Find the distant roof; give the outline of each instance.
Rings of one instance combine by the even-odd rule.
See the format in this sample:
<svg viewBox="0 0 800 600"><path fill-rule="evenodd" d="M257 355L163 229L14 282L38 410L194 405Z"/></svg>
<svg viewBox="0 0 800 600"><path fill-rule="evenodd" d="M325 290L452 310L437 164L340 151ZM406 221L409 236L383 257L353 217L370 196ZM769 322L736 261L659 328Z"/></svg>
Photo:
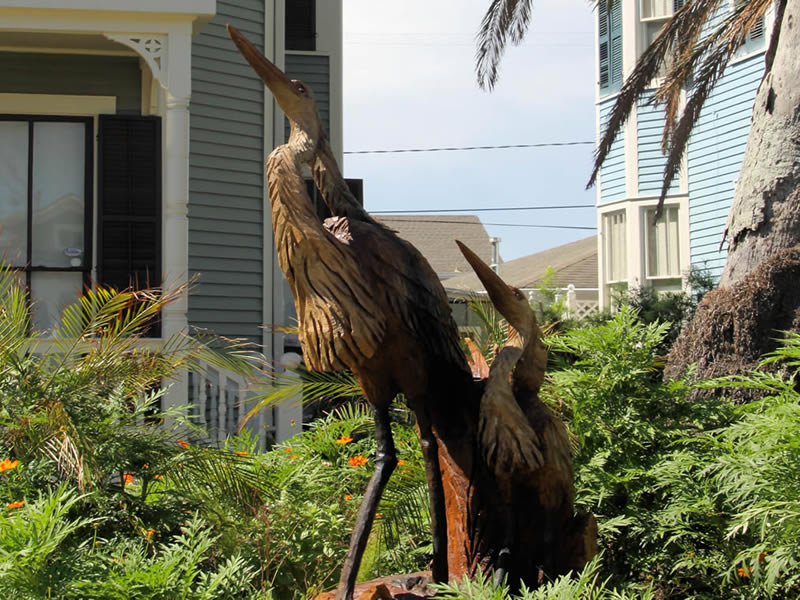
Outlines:
<svg viewBox="0 0 800 600"><path fill-rule="evenodd" d="M598 283L597 266L597 235L503 263L500 270L500 275L506 283L519 288L531 288L541 283L546 270L551 265L556 272L552 285L559 287L565 287L572 283L577 288L597 288ZM468 291L480 291L484 288L474 273L448 279L445 285L449 289Z"/></svg>
<svg viewBox="0 0 800 600"><path fill-rule="evenodd" d="M478 217L474 215L405 215L401 216L373 215L376 219L397 232L399 236L413 244L429 262L436 273L443 279L472 272L471 267L464 258L455 243L456 238L465 244L488 264L491 260L491 246L489 236Z"/></svg>

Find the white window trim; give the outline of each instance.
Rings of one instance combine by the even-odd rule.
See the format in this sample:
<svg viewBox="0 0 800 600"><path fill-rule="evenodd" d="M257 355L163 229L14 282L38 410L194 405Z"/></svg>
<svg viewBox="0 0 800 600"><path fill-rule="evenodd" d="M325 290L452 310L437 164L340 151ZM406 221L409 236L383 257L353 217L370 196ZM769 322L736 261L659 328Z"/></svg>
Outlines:
<svg viewBox="0 0 800 600"><path fill-rule="evenodd" d="M646 229L643 215L658 204L658 196L632 197L597 206L598 223L601 228L598 237L598 284L600 291L601 307L608 307L611 299L608 291L610 287L626 284L630 287L637 287L641 282L669 280L676 281L680 279L682 288L688 292L687 282L684 276L691 264L689 234L689 194L676 194L667 196L664 206L677 206L679 210L679 246L680 276L660 278L646 278ZM602 221L605 214L624 210L626 214L627 264L627 280L607 280L604 232L602 228Z"/></svg>

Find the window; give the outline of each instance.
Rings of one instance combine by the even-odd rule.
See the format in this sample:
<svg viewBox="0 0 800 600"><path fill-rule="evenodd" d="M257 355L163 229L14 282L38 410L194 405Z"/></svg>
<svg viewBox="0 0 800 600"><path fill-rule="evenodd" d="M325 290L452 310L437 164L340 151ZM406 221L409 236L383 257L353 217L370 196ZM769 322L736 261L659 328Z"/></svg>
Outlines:
<svg viewBox="0 0 800 600"><path fill-rule="evenodd" d="M89 284L92 262L92 149L93 123L91 118L0 115L0 254L8 264L23 273L31 296L33 325L36 330L49 329L58 320L63 307L76 299L84 285Z"/></svg>
<svg viewBox="0 0 800 600"><path fill-rule="evenodd" d="M668 278L680 278L681 274L680 265L679 222L679 211L677 206L664 207L663 214L659 221L654 223L655 213L655 208L647 209L645 213L646 225L646 251L647 255L646 268L647 279Z"/></svg>
<svg viewBox="0 0 800 600"><path fill-rule="evenodd" d="M84 287L91 284L92 269L96 266L98 282L118 288L161 284L161 146L160 119L153 117L103 115L99 116L98 143L97 261L93 259L94 118L90 117L0 115L0 257L24 276L31 297L33 328L39 331L51 329L59 319L64 306L75 301ZM149 332L157 336L156 326Z"/></svg>
<svg viewBox="0 0 800 600"><path fill-rule="evenodd" d="M315 0L286 0L285 11L285 50L316 51L316 25Z"/></svg>
<svg viewBox="0 0 800 600"><path fill-rule="evenodd" d="M622 81L622 0L601 0L598 4L598 30L599 52L599 85L602 92L609 93L619 89Z"/></svg>
<svg viewBox="0 0 800 600"><path fill-rule="evenodd" d="M667 20L683 6L683 0L641 0L640 11L642 21L655 20Z"/></svg>
<svg viewBox="0 0 800 600"><path fill-rule="evenodd" d="M627 251L626 234L625 211L616 211L618 212L603 214L604 253L605 257L605 277L606 283L613 283L627 280Z"/></svg>
<svg viewBox="0 0 800 600"><path fill-rule="evenodd" d="M643 53L652 43L656 38L665 24L683 5L684 0L641 0L641 6L642 35L640 47L640 53ZM655 78L661 78L665 76L668 66L668 62L664 62L661 66Z"/></svg>
<svg viewBox="0 0 800 600"><path fill-rule="evenodd" d="M738 52L741 54L745 54L763 49L765 41L765 18L763 16L758 19L756 23L750 31L745 42ZM746 0L733 0L731 8L732 11L740 10L746 3Z"/></svg>

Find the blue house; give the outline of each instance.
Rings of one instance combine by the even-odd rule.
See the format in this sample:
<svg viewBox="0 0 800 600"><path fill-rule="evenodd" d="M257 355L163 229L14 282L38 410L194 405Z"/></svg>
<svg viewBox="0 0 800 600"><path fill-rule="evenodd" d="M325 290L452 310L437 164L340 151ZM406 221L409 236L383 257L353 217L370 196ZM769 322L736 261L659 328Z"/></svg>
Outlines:
<svg viewBox="0 0 800 600"><path fill-rule="evenodd" d="M649 286L661 291L689 291L686 276L692 266L707 269L715 278L720 276L726 257L725 247L720 248L725 225L747 141L756 90L763 75L767 33L771 28L772 13L752 30L746 43L731 62L709 98L695 127L679 173L666 198L664 218L654 225L652 218L662 185L665 160L660 148L664 119L663 109L649 104L647 96L640 100L614 145L600 173L597 187L599 278L601 305L608 306L614 290ZM598 139L604 128L624 78L634 69L637 60L665 23L682 4L682 0L601 0L597 7L596 34L596 118ZM730 0L715 18L722 19L738 0Z"/></svg>

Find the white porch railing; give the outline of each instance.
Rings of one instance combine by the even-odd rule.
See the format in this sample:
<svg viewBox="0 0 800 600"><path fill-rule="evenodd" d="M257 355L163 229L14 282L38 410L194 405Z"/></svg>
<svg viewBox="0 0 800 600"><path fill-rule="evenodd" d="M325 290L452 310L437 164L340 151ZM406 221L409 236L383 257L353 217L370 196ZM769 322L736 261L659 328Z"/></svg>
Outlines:
<svg viewBox="0 0 800 600"><path fill-rule="evenodd" d="M188 413L194 423L202 426L208 431L209 441L221 443L229 436L237 433L242 420L249 409L247 405L247 380L231 372L207 366L203 371L193 371L188 373ZM263 410L247 424L249 428L263 438L262 444L268 444L275 440L276 432L276 412L274 407Z"/></svg>

